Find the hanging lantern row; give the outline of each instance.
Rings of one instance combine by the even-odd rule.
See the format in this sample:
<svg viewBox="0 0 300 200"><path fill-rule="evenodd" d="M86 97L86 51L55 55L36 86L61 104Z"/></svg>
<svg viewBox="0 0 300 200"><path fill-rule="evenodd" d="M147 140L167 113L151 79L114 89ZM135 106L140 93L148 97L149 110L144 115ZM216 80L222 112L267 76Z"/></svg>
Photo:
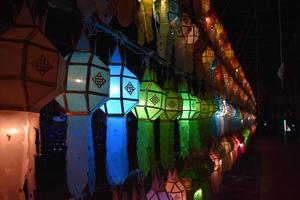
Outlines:
<svg viewBox="0 0 300 200"><path fill-rule="evenodd" d="M230 65L228 66L235 78L240 83L245 80L248 84L248 81L245 79L244 74L236 58L234 58L234 51L233 51L229 42L227 42L227 35L225 30L223 26L219 20L216 13L215 13L212 8L210 11L206 13L204 24L205 29L210 39L217 47L222 58L226 63L230 63ZM244 86L242 87L246 90L247 94L251 96L251 100L254 105L255 99L249 84L248 86Z"/></svg>

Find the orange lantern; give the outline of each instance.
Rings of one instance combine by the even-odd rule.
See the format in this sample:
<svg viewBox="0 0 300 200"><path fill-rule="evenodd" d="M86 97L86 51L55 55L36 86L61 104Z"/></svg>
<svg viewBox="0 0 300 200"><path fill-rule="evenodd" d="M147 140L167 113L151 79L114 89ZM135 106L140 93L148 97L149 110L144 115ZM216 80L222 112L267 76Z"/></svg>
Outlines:
<svg viewBox="0 0 300 200"><path fill-rule="evenodd" d="M210 10L211 5L209 4L211 4L211 0L203 0L201 1L202 5L202 13L205 14Z"/></svg>
<svg viewBox="0 0 300 200"><path fill-rule="evenodd" d="M25 178L27 183L27 192L30 200L34 200L35 180L35 157L36 153L35 140L36 133L35 129L39 129L39 110L61 93L65 75L65 65L63 59L58 51L46 38L39 27L33 23L32 17L25 3L24 3L15 24L0 36L0 141L0 199L26 199L23 191Z"/></svg>

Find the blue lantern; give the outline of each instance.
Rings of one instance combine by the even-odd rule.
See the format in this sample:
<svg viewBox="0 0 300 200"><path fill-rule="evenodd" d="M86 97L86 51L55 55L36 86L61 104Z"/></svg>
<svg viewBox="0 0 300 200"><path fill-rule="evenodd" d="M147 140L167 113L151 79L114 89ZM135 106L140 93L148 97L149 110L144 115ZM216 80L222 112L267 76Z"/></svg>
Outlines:
<svg viewBox="0 0 300 200"><path fill-rule="evenodd" d="M82 33L75 50L72 52L65 58L67 62L67 75L64 87L65 92L55 99L66 110L68 117L67 137L66 141L67 145L67 153L66 157L67 161L66 167L67 169L67 182L69 191L74 198L78 199L82 198L82 196L87 184L88 184L89 193L92 195L95 187L95 169L94 152L91 127L91 113L105 103L108 99L109 87L109 69L93 52L90 47L89 41L86 35Z"/></svg>
<svg viewBox="0 0 300 200"><path fill-rule="evenodd" d="M106 161L106 172L108 181L112 185L118 185L122 184L124 179L128 176L127 141L126 114L130 112L135 106L138 102L139 98L139 82L137 77L126 67L124 62L121 57L119 47L117 46L114 51L109 64L110 72L110 76L109 99L100 109L107 114L107 133L106 146L107 150Z"/></svg>

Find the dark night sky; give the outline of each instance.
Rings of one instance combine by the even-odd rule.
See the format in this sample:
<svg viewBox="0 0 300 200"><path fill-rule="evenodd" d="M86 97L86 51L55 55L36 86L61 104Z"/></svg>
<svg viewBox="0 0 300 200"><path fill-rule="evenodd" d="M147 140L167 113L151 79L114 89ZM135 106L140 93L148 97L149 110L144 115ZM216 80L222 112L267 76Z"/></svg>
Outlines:
<svg viewBox="0 0 300 200"><path fill-rule="evenodd" d="M213 0L213 6L217 11L226 30L233 47L238 58L252 87L254 93L257 99L256 79L257 81L256 60L261 68L261 80L262 102L264 107L261 112L269 112L267 104L277 104L269 107L269 110L281 103L275 102L281 94L280 87L280 81L277 76L277 71L280 65L280 54L278 6L278 0ZM281 9L283 60L286 64L286 71L296 66L289 65L290 55L296 50L292 48L296 31L296 27L299 26L299 14L300 2L295 0L281 0ZM284 76L288 82L291 77ZM287 90L285 93L289 93Z"/></svg>

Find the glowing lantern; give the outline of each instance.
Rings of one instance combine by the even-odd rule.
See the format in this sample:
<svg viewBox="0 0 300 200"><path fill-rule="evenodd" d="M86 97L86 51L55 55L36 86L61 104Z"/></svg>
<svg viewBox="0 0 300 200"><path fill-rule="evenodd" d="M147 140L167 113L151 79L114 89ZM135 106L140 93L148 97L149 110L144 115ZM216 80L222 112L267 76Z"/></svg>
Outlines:
<svg viewBox="0 0 300 200"><path fill-rule="evenodd" d="M211 0L203 0L201 1L202 5L202 13L205 14L209 11L211 6L210 7Z"/></svg>
<svg viewBox="0 0 300 200"><path fill-rule="evenodd" d="M176 0L163 0L159 1L155 1L155 6L156 10L157 20L159 23L159 33L157 47L158 45L158 49L157 51L159 55L169 61L170 61L170 57L171 55L174 42L174 37L175 39L178 35L179 31L179 24L180 20L179 15L179 8L178 1Z"/></svg>
<svg viewBox="0 0 300 200"><path fill-rule="evenodd" d="M225 47L225 53L226 59L231 60L234 56L234 52L231 47L231 44L229 43L227 43Z"/></svg>
<svg viewBox="0 0 300 200"><path fill-rule="evenodd" d="M163 88L166 93L166 106L165 110L160 117L160 153L161 163L165 170L173 167L174 153L174 148L173 150L174 142L174 132L175 126L174 122L182 112L183 103L182 99L178 94L178 93L174 91L174 86L172 81L170 82L167 80L165 83Z"/></svg>
<svg viewBox="0 0 300 200"><path fill-rule="evenodd" d="M189 120L189 129L190 127L189 133L190 147L191 151L199 151L202 147L202 143L201 139L200 134L199 120L202 113L201 102L201 100L196 96L192 96L192 97L194 100L196 106L195 107L195 112L191 120Z"/></svg>
<svg viewBox="0 0 300 200"><path fill-rule="evenodd" d="M194 54L193 56L194 50L194 45L198 39L199 37L199 30L196 25L193 24L190 18L187 14L183 13L182 15L181 22L181 33L177 39L175 45L175 51L176 65L182 67L185 72L192 73L193 71L193 66Z"/></svg>
<svg viewBox="0 0 300 200"><path fill-rule="evenodd" d="M203 200L203 196L202 189L201 188L197 190L194 194L194 200Z"/></svg>
<svg viewBox="0 0 300 200"><path fill-rule="evenodd" d="M84 190L88 181L90 195L94 192L95 180L95 172L94 153L92 137L91 122L91 113L105 103L108 97L109 87L109 68L91 51L88 39L84 33L82 33L75 50L66 57L67 65L67 79L65 85L65 92L56 98L59 103L66 111L68 116L67 142L67 178L69 191L75 198L79 198Z"/></svg>
<svg viewBox="0 0 300 200"><path fill-rule="evenodd" d="M39 129L39 113L40 109L54 99L63 90L62 86L64 81L65 73L65 64L59 52L46 38L39 27L33 23L32 17L26 4L24 3L14 25L0 36L0 141L0 199L26 199L23 190L26 178L28 199L34 200L35 180L35 159L36 153L35 140L36 134L35 129Z"/></svg>
<svg viewBox="0 0 300 200"><path fill-rule="evenodd" d="M140 96L139 101L136 107L132 111L134 115L138 118L138 139L137 143L138 159L138 163L140 168L145 176L149 173L150 168L154 166L155 160L154 150L153 121L160 117L161 114L163 113L166 106L166 94L155 81L156 77L154 75L152 71L151 74L148 66L146 69L141 83L140 84Z"/></svg>
<svg viewBox="0 0 300 200"><path fill-rule="evenodd" d="M138 102L139 94L139 82L136 76L126 67L124 62L121 57L118 45L115 49L109 64L110 74L110 88L109 99L100 109L105 112L107 116L106 147L107 151L106 158L106 166L107 176L108 180L111 185L121 185L128 174L127 144L127 142L126 114L130 112Z"/></svg>
<svg viewBox="0 0 300 200"><path fill-rule="evenodd" d="M233 149L233 145L230 140L229 138L225 137L223 137L221 141L221 145L224 147L225 151L225 156L224 156L222 164L223 164L223 171L227 171L231 169L232 167L233 161L232 152L231 152Z"/></svg>
<svg viewBox="0 0 300 200"><path fill-rule="evenodd" d="M172 198L167 192L164 186L164 183L157 177L156 176L152 182L152 186L151 190L147 193L147 200L172 200Z"/></svg>
<svg viewBox="0 0 300 200"><path fill-rule="evenodd" d="M152 12L153 5L153 0L139 0L140 4L140 7L138 15L140 25L138 31L138 43L141 45L143 45L146 38L147 43L149 44L153 39L152 19L153 11Z"/></svg>
<svg viewBox="0 0 300 200"><path fill-rule="evenodd" d="M182 114L178 117L180 129L180 152L182 157L186 157L188 155L189 151L189 134L190 128L189 121L192 119L196 112L196 99L192 96L188 90L187 84L185 80L182 80L182 81L179 86L179 94L183 100L183 109Z"/></svg>
<svg viewBox="0 0 300 200"><path fill-rule="evenodd" d="M205 66L210 66L212 63L215 57L214 52L210 47L207 47L205 51L203 52L202 57L202 61Z"/></svg>
<svg viewBox="0 0 300 200"><path fill-rule="evenodd" d="M179 179L178 179L176 171L172 172L169 171L168 179L166 184L165 186L166 190L171 197L175 200L185 200L187 199L186 194L186 189L185 187Z"/></svg>

